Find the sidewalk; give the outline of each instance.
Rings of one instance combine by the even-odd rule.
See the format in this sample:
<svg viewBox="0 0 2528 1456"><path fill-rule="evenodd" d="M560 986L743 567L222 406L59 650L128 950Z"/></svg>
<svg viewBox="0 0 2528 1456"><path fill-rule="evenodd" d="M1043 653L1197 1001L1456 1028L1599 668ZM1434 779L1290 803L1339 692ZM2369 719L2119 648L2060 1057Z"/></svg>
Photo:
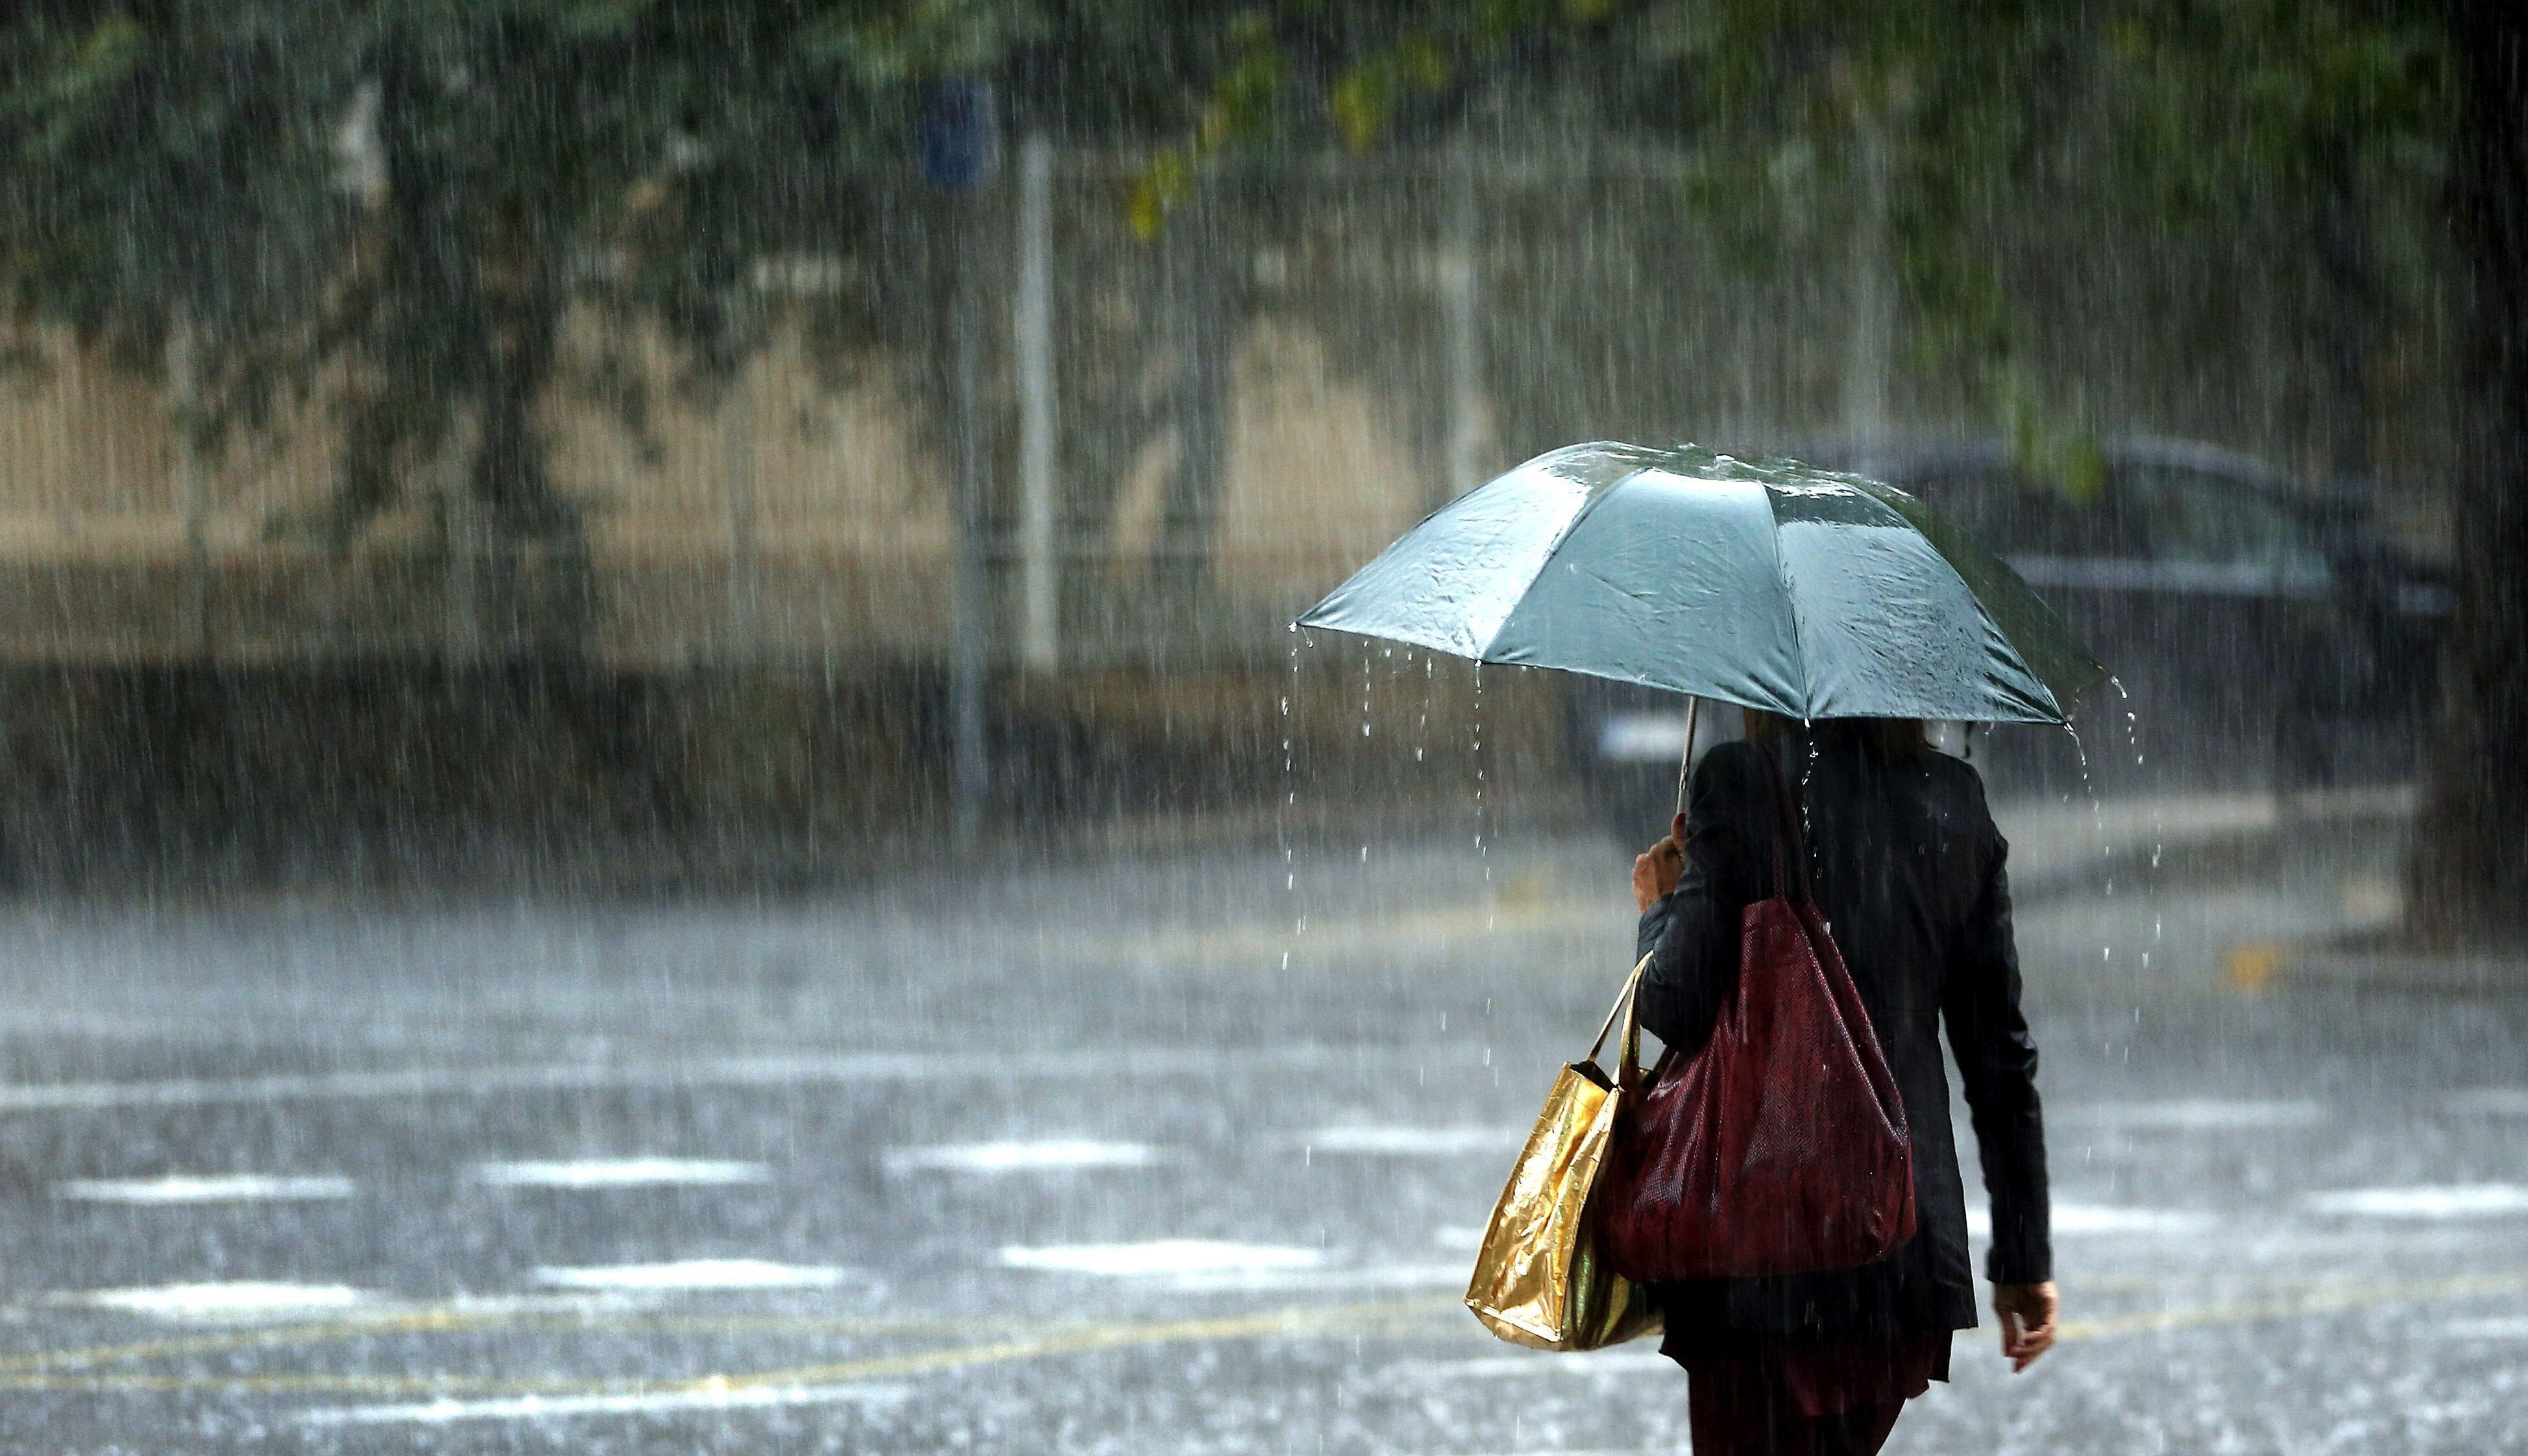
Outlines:
<svg viewBox="0 0 2528 1456"><path fill-rule="evenodd" d="M2243 947L2232 953L2229 968L2232 980L2253 990L2277 986L2427 996L2528 996L2528 952L2427 954L2405 949L2383 935L2272 947L2270 961L2261 965L2242 960Z"/></svg>
<svg viewBox="0 0 2528 1456"><path fill-rule="evenodd" d="M1633 916L1623 878L1633 849L1603 833L1565 829L1506 837L1482 857L1465 839L1408 833L1352 851L1339 845L1308 845L1293 859L1250 849L1216 855L1195 843L1148 843L1062 860L1038 873L1002 877L991 888L996 918L1038 926L1025 937L1032 953L1103 964L1196 962L1288 968L1354 962L1361 958L1463 954L1505 943L1628 948ZM2163 796L2101 803L2021 802L1999 805L1995 815L2010 838L2013 896L2024 908L2092 894L2116 882L2139 892L2177 875L2198 885L2263 872L2318 830L2322 843L2391 847L2410 813L2411 792L2391 787L2278 800L2269 795ZM1046 935L1040 928L1091 900L1101 909L1096 923Z"/></svg>
<svg viewBox="0 0 2528 1456"><path fill-rule="evenodd" d="M2010 872L2014 899L2026 903L2101 887L2110 878L2147 870L2238 871L2269 860L2303 833L2353 828L2396 829L2412 818L2416 793L2410 785L2387 785L2294 794L2157 795L2101 802L2046 800L2005 802L1994 806L1994 818L2011 844Z"/></svg>

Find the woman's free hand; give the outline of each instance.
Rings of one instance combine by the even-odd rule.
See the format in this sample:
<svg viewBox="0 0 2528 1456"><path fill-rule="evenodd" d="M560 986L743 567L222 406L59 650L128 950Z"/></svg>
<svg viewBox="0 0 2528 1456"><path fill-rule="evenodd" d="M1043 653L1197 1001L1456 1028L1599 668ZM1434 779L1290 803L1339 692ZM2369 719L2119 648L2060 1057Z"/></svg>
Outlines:
<svg viewBox="0 0 2528 1456"><path fill-rule="evenodd" d="M1632 884L1638 911L1646 912L1652 905L1673 892L1681 875L1683 857L1678 835L1673 833L1636 858L1633 868ZM1676 827L1681 833L1683 816L1679 815Z"/></svg>
<svg viewBox="0 0 2528 1456"><path fill-rule="evenodd" d="M2013 1362L2014 1373L2025 1370L2055 1342L2059 1305L2055 1283L2047 1282L1995 1285L1992 1304L2000 1326L2002 1352Z"/></svg>

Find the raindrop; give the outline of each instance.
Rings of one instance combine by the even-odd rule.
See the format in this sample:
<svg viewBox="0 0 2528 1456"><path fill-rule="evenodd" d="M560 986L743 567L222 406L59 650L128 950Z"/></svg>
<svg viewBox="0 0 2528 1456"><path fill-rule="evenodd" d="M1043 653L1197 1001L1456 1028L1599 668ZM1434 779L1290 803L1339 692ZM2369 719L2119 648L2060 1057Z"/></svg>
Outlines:
<svg viewBox="0 0 2528 1456"><path fill-rule="evenodd" d="M1286 868L1285 887L1293 918L1293 939L1304 929L1304 918L1297 913L1294 851L1290 835L1290 812L1295 804L1295 731L1287 731L1282 743L1285 795L1276 807L1276 832ZM1281 711L1287 722L1291 717L1293 701L1301 685L1299 646L1303 636L1290 648L1290 685L1280 701ZM1292 953L1287 946L1282 955L1283 969L1289 969ZM1294 622L1290 627L1294 634L1298 631Z"/></svg>
<svg viewBox="0 0 2528 1456"><path fill-rule="evenodd" d="M1483 663L1479 657L1474 663L1472 675L1473 720L1471 735L1471 754L1474 764L1476 826L1475 844L1484 868L1483 880L1489 885L1492 879L1488 843L1492 809L1486 793L1487 773L1481 754L1483 740Z"/></svg>
<svg viewBox="0 0 2528 1456"><path fill-rule="evenodd" d="M1814 871L1814 851L1815 839L1810 791L1819 754L1814 732L1814 720L1803 719L1803 725L1808 741L1807 756L1803 764L1800 787L1802 833L1804 845L1812 859L1811 870Z"/></svg>
<svg viewBox="0 0 2528 1456"><path fill-rule="evenodd" d="M2131 696L2119 678L2110 674L2108 681L2126 706L2124 714L2128 749L2132 752L2138 781L2146 759L2139 740L2138 717L2131 705ZM2159 867L2164 850L2165 833L2162 806L2157 795L2150 797L2151 811L2152 843L2150 863L2153 870Z"/></svg>
<svg viewBox="0 0 2528 1456"><path fill-rule="evenodd" d="M1423 690L1423 699L1416 726L1414 756L1416 762L1424 762L1428 734L1428 725L1432 701L1434 660L1427 654L1424 658L1425 678ZM1406 658L1410 662L1410 652Z"/></svg>
<svg viewBox="0 0 2528 1456"><path fill-rule="evenodd" d="M1361 718L1360 729L1362 737L1371 737L1371 705L1372 664L1365 643L1362 657Z"/></svg>
<svg viewBox="0 0 2528 1456"><path fill-rule="evenodd" d="M2082 787L2089 806L2093 831L2102 860L2112 862L2113 847L2108 838L2102 801L2093 777L2085 746L2076 727L2068 722L2063 726L2075 749ZM2113 877L2107 878L2107 895L2113 895ZM2107 959L2103 953L2110 949L2102 947L2102 959Z"/></svg>

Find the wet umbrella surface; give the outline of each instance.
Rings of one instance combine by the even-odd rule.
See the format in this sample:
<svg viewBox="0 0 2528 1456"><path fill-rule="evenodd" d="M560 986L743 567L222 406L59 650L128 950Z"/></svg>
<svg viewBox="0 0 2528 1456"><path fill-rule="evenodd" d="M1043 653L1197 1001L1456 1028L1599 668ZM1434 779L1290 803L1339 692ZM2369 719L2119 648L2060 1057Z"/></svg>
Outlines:
<svg viewBox="0 0 2528 1456"><path fill-rule="evenodd" d="M1745 461L1688 444L1665 450L1599 442L1549 451L1441 509L1299 619L1300 623L1409 643L1488 662L1558 668L1705 697L1800 718L1881 716L1973 721L2061 722L2074 696L2104 675L2050 611L2005 564L1900 491L1787 460Z"/></svg>

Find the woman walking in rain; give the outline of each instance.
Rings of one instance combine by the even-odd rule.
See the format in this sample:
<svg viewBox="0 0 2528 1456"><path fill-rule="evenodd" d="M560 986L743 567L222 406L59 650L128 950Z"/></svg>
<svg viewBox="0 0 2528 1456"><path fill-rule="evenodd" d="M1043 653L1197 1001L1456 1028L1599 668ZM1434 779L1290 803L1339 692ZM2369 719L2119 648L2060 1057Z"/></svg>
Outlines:
<svg viewBox="0 0 2528 1456"><path fill-rule="evenodd" d="M1690 1424L1695 1456L1868 1456L1881 1448L1904 1403L1948 1376L1952 1331L1976 1325L1964 1206L1937 1028L1944 1023L1964 1080L1991 1206L1993 1237L1987 1265L2004 1354L2023 1370L2053 1343L2056 1318L2035 1048L2023 1015L2001 839L1973 767L1929 748L1919 721L1864 718L1800 722L1749 709L1747 740L1714 747L1693 774L1688 811L1633 867L1641 955L1651 957L1639 989L1639 1020L1684 1061L1704 1046L1736 983L1742 911L1773 894L1771 782L1797 786L1817 903L1843 956L1899 1089L1911 1125L1919 1231L1890 1258L1864 1267L1789 1275L1700 1280L1655 1287L1665 1324L1663 1350L1689 1372Z"/></svg>
<svg viewBox="0 0 2528 1456"><path fill-rule="evenodd" d="M1905 1402L1946 1375L1952 1331L1977 1323L1938 1027L1944 1021L1967 1085L1994 1217L1991 1274L2006 1354L2024 1368L2053 1341L2055 1311L2034 1048L2021 1014L2001 841L1973 769L1929 750L1917 719L2063 724L2068 703L2106 673L2009 566L1901 490L1797 462L1602 441L1552 450L1454 499L1381 552L1294 624L1403 642L1483 661L1569 671L1688 696L1719 700L1789 714L1749 716L1753 740L1709 754L1668 839L1635 862L1644 963L1597 1044L1627 1007L1688 1066L1676 1081L1640 1086L1628 1026L1615 1085L1598 1067L1565 1066L1485 1233L1466 1302L1503 1339L1557 1350L1595 1349L1648 1326L1622 1274L1647 1270L1669 1353L1687 1368L1696 1454L1876 1452ZM1707 1048L1726 998L1736 1025L1741 924L1754 924L1759 957L1801 962L1797 974L1748 981L1786 1006L1793 1035L1741 1035ZM1775 900L1773 846L1803 837L1816 847L1782 856L1801 892ZM1794 1088L1761 1060L1778 1053L1819 1072ZM1715 1270L1824 1270L1659 1283ZM1884 1057L1866 1055L1855 1022L1866 1011ZM1746 1136L1723 1154L1696 1139L1718 1128ZM1820 1208L1812 1229L1781 1219L1791 1206Z"/></svg>

